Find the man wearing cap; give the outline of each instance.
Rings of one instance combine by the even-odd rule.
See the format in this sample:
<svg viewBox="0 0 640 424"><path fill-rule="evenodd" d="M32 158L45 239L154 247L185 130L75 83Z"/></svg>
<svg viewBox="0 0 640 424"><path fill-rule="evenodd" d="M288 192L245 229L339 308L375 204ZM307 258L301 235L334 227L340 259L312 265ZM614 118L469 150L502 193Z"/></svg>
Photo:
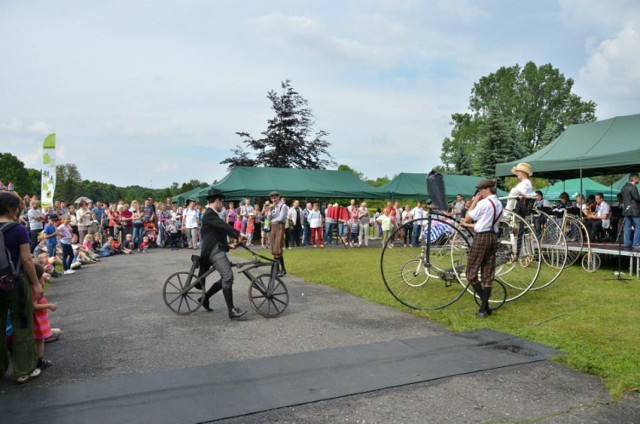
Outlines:
<svg viewBox="0 0 640 424"><path fill-rule="evenodd" d="M496 190L494 181L486 179L479 182L476 188L480 191L474 196L471 206L464 219L462 225L474 229L475 233L470 251L469 250L466 272L467 279L481 300L481 305L477 316L483 318L492 313L488 305L495 273L496 255L498 245L497 234L501 215L502 217L503 208L501 203L495 194ZM478 271L481 271L482 284L479 283Z"/></svg>
<svg viewBox="0 0 640 424"><path fill-rule="evenodd" d="M633 173L629 174L628 181L621 189L623 202L624 230L624 246L628 249L640 249L640 194L637 185L640 180L637 174ZM634 232L633 243L631 237L631 228L633 224Z"/></svg>
<svg viewBox="0 0 640 424"><path fill-rule="evenodd" d="M206 197L208 206L202 220L202 238L200 264L198 277L204 275L212 266L220 273L221 279L214 283L206 292L203 307L209 311L213 311L209 306L209 299L221 289L228 309L229 318L234 319L242 316L247 312L233 306L232 286L234 277L227 254L229 248L227 237L242 241L247 238L221 219L218 214L223 208L224 195L218 189L210 189Z"/></svg>
<svg viewBox="0 0 640 424"><path fill-rule="evenodd" d="M520 163L511 169L511 172L516 175L519 181L515 187L509 192L509 196L514 198L507 201L506 209L511 211L516 209L518 199L515 197L525 197L533 194L533 186L529 178L533 175L533 171L531 165L527 163Z"/></svg>
<svg viewBox="0 0 640 424"><path fill-rule="evenodd" d="M271 225L270 229L271 245L271 251L275 260L279 261L280 267L279 276L287 275L283 256L283 246L285 230L285 222L286 222L289 210L283 199L281 199L278 192L273 191L269 195L272 205L269 217Z"/></svg>

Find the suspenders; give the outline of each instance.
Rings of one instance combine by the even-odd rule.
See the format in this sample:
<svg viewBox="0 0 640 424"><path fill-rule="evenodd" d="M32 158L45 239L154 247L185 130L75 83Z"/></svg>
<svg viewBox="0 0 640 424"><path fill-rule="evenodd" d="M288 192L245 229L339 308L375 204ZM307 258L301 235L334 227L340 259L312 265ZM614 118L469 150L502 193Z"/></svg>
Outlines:
<svg viewBox="0 0 640 424"><path fill-rule="evenodd" d="M497 209L494 203L491 199L486 199L491 203L494 213L494 218L493 218L491 230L495 232L494 229L496 223L498 222L502 215L503 211L502 209L499 214L496 216Z"/></svg>

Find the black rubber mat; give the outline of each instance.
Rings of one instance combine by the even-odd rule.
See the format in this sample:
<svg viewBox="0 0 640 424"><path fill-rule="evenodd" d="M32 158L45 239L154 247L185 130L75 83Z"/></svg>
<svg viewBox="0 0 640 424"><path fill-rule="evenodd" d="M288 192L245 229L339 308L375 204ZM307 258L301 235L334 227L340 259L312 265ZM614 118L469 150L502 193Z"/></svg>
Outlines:
<svg viewBox="0 0 640 424"><path fill-rule="evenodd" d="M278 408L492 369L545 360L560 352L512 336L488 330L476 332L400 340L293 354L139 375L69 384L37 390L19 390L0 399L0 412L14 424L23 423L197 423L238 416Z"/></svg>

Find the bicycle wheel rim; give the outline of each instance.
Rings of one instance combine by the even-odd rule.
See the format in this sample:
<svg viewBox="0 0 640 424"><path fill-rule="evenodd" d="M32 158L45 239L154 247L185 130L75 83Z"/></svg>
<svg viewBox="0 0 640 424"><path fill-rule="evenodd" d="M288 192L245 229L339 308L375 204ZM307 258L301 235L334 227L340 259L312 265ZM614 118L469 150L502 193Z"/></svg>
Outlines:
<svg viewBox="0 0 640 424"><path fill-rule="evenodd" d="M460 269L466 267L466 254L468 250L468 242L465 236L460 233L458 228L440 217L431 217L411 221L409 225L418 224L421 229L423 224L432 231L427 238L422 230L420 247L393 247L393 241L403 229L400 227L393 231L388 241L383 247L380 262L382 278L386 288L393 297L403 305L416 310L434 310L441 309L450 305L459 299L465 293L465 287L458 279L455 271L460 272ZM420 271L424 270L424 283L411 285L406 282L402 270L415 265ZM462 248L455 248L452 241L455 235L461 241L465 241ZM440 235L436 238L437 231ZM429 257L425 257L428 251ZM419 262L422 266L418 267Z"/></svg>

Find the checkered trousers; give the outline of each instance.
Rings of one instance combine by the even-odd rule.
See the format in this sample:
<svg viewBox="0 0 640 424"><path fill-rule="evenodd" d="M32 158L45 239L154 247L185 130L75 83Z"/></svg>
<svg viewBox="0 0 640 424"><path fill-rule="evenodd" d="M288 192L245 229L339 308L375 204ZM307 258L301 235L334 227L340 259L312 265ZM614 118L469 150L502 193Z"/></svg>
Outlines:
<svg viewBox="0 0 640 424"><path fill-rule="evenodd" d="M468 280L472 285L478 282L478 271L481 271L481 278L483 287L491 287L495 276L496 254L498 245L496 232L491 231L490 232L476 233L474 236L472 245L468 254L467 262L466 275Z"/></svg>
<svg viewBox="0 0 640 424"><path fill-rule="evenodd" d="M285 232L284 223L275 223L271 223L270 233L271 241L270 239L271 247L271 251L274 258L279 258L283 256L283 248Z"/></svg>

